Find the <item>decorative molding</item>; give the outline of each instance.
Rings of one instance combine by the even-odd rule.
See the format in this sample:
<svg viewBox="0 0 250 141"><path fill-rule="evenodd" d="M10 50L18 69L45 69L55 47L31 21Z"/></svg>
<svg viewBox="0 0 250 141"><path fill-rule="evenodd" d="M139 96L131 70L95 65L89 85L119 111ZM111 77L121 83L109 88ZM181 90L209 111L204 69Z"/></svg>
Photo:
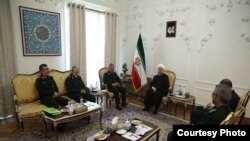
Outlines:
<svg viewBox="0 0 250 141"><path fill-rule="evenodd" d="M57 6L58 5L62 3L63 3L64 0L50 0L51 3L53 3L53 5ZM37 3L43 4L47 2L49 0L36 0Z"/></svg>
<svg viewBox="0 0 250 141"><path fill-rule="evenodd" d="M194 87L194 95L196 98L196 103L198 103L202 105L206 105L207 103L211 101L211 94L212 94L213 90L211 89L200 87ZM210 93L209 98L210 96L210 98L206 103L200 102L202 101L200 97L199 98L200 94L198 94L198 90L208 92ZM207 97L207 94L206 95Z"/></svg>
<svg viewBox="0 0 250 141"><path fill-rule="evenodd" d="M200 90L209 92L213 92L214 90L202 87L196 87L193 89L198 90Z"/></svg>
<svg viewBox="0 0 250 141"><path fill-rule="evenodd" d="M189 81L187 77L176 77L176 79L185 81Z"/></svg>
<svg viewBox="0 0 250 141"><path fill-rule="evenodd" d="M200 83L212 85L214 86L218 84L219 82L218 83L210 81L200 80L195 80L196 83ZM245 90L250 90L250 88L244 87L246 86L233 85L233 88Z"/></svg>

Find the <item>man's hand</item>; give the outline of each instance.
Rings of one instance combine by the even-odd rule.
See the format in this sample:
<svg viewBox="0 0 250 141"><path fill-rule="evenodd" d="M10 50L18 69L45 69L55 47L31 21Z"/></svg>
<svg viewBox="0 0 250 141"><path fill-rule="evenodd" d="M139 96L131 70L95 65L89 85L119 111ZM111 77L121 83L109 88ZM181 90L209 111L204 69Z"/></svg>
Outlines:
<svg viewBox="0 0 250 141"><path fill-rule="evenodd" d="M81 91L79 91L83 94L86 94L86 90L85 89L81 89Z"/></svg>
<svg viewBox="0 0 250 141"><path fill-rule="evenodd" d="M59 93L58 92L54 92L53 98L54 96L54 98L59 96Z"/></svg>
<svg viewBox="0 0 250 141"><path fill-rule="evenodd" d="M207 104L206 108L208 109L212 109L213 105L212 107L211 101L209 104Z"/></svg>
<svg viewBox="0 0 250 141"><path fill-rule="evenodd" d="M113 83L112 84L113 87L119 86L119 83L117 82Z"/></svg>
<svg viewBox="0 0 250 141"><path fill-rule="evenodd" d="M156 92L157 89L153 86L152 87L153 92Z"/></svg>

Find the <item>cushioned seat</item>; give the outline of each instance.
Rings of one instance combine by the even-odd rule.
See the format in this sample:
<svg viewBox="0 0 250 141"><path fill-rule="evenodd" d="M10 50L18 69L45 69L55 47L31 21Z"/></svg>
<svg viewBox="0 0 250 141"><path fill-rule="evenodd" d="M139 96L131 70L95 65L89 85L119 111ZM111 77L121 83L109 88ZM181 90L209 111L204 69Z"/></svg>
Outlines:
<svg viewBox="0 0 250 141"><path fill-rule="evenodd" d="M28 103L18 106L17 111L18 117L20 118L24 118L34 116L40 115L42 112L45 107L46 109L46 106L41 104L40 101L36 101L34 102Z"/></svg>

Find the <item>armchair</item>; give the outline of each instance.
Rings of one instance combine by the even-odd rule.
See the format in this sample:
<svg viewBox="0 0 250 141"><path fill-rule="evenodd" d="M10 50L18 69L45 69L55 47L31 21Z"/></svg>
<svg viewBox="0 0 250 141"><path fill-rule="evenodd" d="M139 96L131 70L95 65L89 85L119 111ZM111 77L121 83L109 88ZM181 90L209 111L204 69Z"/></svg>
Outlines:
<svg viewBox="0 0 250 141"><path fill-rule="evenodd" d="M168 77L169 79L169 84L170 88L169 86L169 91L168 95L171 95L173 93L175 81L176 79L176 74L172 71L168 69L165 69L164 72ZM163 105L165 107L163 107L166 111L168 108L168 96L164 96L162 99Z"/></svg>
<svg viewBox="0 0 250 141"><path fill-rule="evenodd" d="M108 70L108 68L104 67L103 69L102 67L99 71L100 86L101 89L107 89L107 87L105 83L104 85L103 78L104 80L104 75ZM106 99L106 103L107 109L110 105L111 106L112 99L114 98L114 93L107 91Z"/></svg>

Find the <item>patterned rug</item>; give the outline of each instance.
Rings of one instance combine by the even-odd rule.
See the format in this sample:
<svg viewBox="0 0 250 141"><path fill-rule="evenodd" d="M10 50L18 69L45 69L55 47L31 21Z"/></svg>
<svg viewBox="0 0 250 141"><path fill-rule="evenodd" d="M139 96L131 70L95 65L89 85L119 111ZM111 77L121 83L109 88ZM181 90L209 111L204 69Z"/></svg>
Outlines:
<svg viewBox="0 0 250 141"><path fill-rule="evenodd" d="M172 125L175 124L187 124L188 122L166 114L159 113L155 115L150 112L146 112L142 111L142 107L136 105L130 104L125 109L121 111L115 109L115 107L110 108L104 112L102 122L104 127L106 119L111 119L116 116L120 119L124 119L125 120L130 118L130 117L134 118L138 118L144 120L149 121L161 127L160 136L160 141L167 141L167 138L168 132L172 130ZM65 131L61 132L59 132L59 140L68 141L79 141L83 140L92 135L93 135L99 131L100 131L99 120L99 113L98 113L91 116L91 122L87 124L87 121L82 119L72 122L66 124ZM46 138L42 137L42 133L37 131L31 132L27 134L21 136L12 140L16 141L39 141L43 140L50 141L54 140L53 135L54 137L54 131L50 130L48 130L48 135ZM155 137L152 137L152 140L155 140Z"/></svg>

